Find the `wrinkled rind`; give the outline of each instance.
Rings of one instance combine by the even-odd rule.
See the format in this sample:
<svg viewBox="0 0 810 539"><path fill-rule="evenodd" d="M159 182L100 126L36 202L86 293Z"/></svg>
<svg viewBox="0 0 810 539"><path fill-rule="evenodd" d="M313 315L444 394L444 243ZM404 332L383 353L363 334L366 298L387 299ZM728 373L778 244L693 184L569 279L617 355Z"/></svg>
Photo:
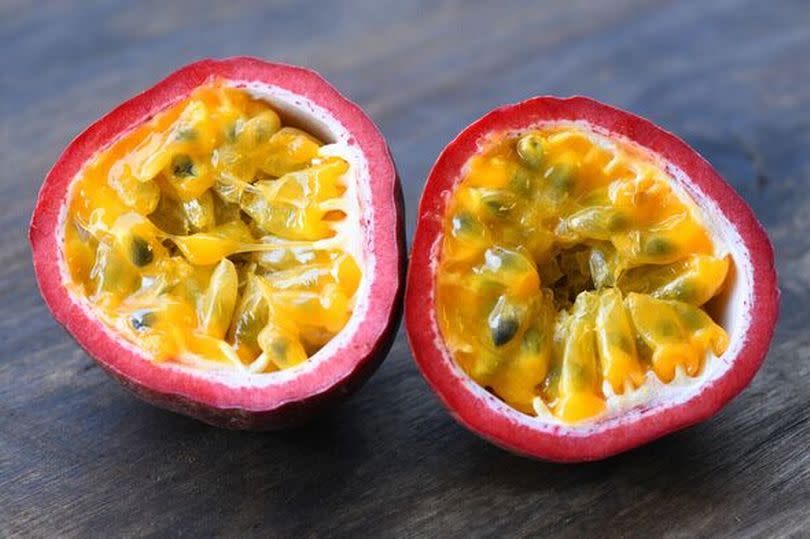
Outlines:
<svg viewBox="0 0 810 539"><path fill-rule="evenodd" d="M429 385L459 423L494 444L514 453L533 458L561 462L574 462L598 460L625 451L705 420L713 415L750 383L765 358L778 316L779 293L771 243L764 229L746 203L706 160L679 138L645 119L585 97L560 98L549 96L541 96L495 109L463 130L443 151L431 169L420 203L406 288L405 312L406 330L416 363ZM690 183L713 201L742 239L753 272L749 300L750 322L738 355L734 358L722 357L732 364L722 376L708 383L689 399L676 405L634 408L626 416L595 423L589 430L545 423L539 419L526 416L478 388L460 370L443 344L435 313L434 275L449 192L460 179L463 166L489 135L512 130L522 130L548 121L584 121L606 133L626 138L682 170Z"/></svg>
<svg viewBox="0 0 810 539"><path fill-rule="evenodd" d="M40 190L29 228L36 277L40 292L54 317L106 372L139 397L152 404L223 428L264 430L281 428L302 423L343 400L359 388L374 372L389 352L401 320L406 268L404 205L400 181L389 149L382 135L362 109L344 97L317 73L300 67L271 63L247 56L220 60L203 60L182 68L151 88L118 106L89 127L71 142L49 172ZM63 285L58 260L61 254L58 242L59 215L71 181L87 160L118 137L183 99L195 89L216 78L239 82L256 82L277 86L302 96L327 110L345 125L368 161L375 215L386 212L373 232L375 240L393 232L394 239L373 255L386 263L369 289L370 303L354 339L331 357L320 359L318 365L302 371L298 376L277 384L241 387L223 384L201 372L186 372L147 360L117 339L72 298ZM391 185L384 192L379 186Z"/></svg>

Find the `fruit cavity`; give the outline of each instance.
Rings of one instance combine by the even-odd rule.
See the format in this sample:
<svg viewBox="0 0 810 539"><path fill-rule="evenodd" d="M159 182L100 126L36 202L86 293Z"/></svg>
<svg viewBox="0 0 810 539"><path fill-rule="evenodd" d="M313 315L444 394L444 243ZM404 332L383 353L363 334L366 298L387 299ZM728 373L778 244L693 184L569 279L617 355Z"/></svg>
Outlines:
<svg viewBox="0 0 810 539"><path fill-rule="evenodd" d="M350 160L305 130L286 124L269 103L254 98L246 91L216 83L196 89L190 96L114 142L86 165L72 183L64 225L64 260L72 293L87 301L108 326L158 361L177 361L203 368L223 368L256 373L288 368L306 361L339 332L349 321L362 275L360 255L353 247L362 235L352 192L353 175Z"/></svg>
<svg viewBox="0 0 810 539"><path fill-rule="evenodd" d="M604 136L576 124L558 123L519 133L504 133L489 139L467 163L448 203L436 285L436 304L440 329L450 353L471 378L516 409L529 414L550 414L570 424L604 415L611 401L653 382L669 384L679 376L697 377L711 358L721 356L729 345L726 331L705 311L705 304L722 290L732 260L713 240L697 206L649 154L629 142Z"/></svg>

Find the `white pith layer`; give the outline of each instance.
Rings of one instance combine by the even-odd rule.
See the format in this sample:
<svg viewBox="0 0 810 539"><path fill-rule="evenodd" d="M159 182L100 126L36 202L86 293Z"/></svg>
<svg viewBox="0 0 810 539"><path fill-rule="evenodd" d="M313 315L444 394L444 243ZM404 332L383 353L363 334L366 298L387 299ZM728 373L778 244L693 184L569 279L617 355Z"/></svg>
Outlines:
<svg viewBox="0 0 810 539"><path fill-rule="evenodd" d="M91 319L103 321L99 325L105 333L122 347L132 352L139 360L152 363L164 369L182 371L190 375L211 379L229 387L259 387L283 384L317 367L351 342L367 312L371 283L375 274L376 259L374 253L374 209L372 203L369 164L363 152L350 132L332 113L305 97L276 86L260 82L228 81L226 85L244 89L255 98L267 101L283 117L294 120L297 125L328 142L318 150L321 156L339 156L349 164L348 171L341 177L346 189L333 209L342 210L347 217L331 225L337 233L333 237L316 242L317 247L340 249L352 255L362 272L362 278L355 295L351 317L341 331L306 361L295 367L267 373L254 373L247 369L220 368L212 369L210 363L197 356L190 355L178 358L182 361L155 362L146 352L128 339L124 330L114 328L125 321L108 319L88 298L73 289L64 251L64 235L68 203L72 197L73 186L84 170L79 171L69 184L66 196L60 208L57 225L58 265L63 286L67 289L70 300ZM99 149L88 161L107 149L116 140L112 140L104 147ZM323 380L325 386L330 384L330 380Z"/></svg>
<svg viewBox="0 0 810 539"><path fill-rule="evenodd" d="M607 410L599 415L578 423L565 423L553 415L539 396L533 402L536 416L527 415L513 408L492 394L469 377L455 361L444 343L435 312L431 313L429 322L435 338L434 344L442 355L442 360L449 363L457 382L462 384L480 400L486 401L487 405L516 422L541 430L565 430L584 435L609 427L613 423L631 421L652 410L677 406L689 400L722 376L731 366L730 358L739 356L751 320L750 309L753 272L749 253L736 228L722 213L714 201L693 184L682 170L632 141L584 121L558 121L541 123L513 132L502 132L483 137L478 143L479 151L483 150L492 139L540 128L556 126L570 126L589 131L595 141L608 147L617 143L634 148L669 175L675 192L695 212L695 216L707 229L714 244L715 256L731 255L733 261L734 279L725 285L727 298L720 315L716 320L728 333L730 346L720 358L708 352L700 373L694 377L687 376L679 366L673 380L668 383L661 382L652 371L648 372L644 383L637 388L627 387L622 394L616 394L608 382L602 383ZM440 233L431 247L430 262L432 276L437 273L444 236ZM466 174L469 164L469 159L449 190L442 194L448 200L457 185ZM435 287L430 287L431 300L435 305Z"/></svg>

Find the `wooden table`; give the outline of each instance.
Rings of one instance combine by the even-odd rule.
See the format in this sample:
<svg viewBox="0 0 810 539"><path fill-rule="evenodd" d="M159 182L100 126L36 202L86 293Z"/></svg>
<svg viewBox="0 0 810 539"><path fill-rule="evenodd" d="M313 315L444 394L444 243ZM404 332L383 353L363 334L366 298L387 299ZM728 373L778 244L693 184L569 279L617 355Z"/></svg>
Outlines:
<svg viewBox="0 0 810 539"><path fill-rule="evenodd" d="M47 1L6 0L0 3L0 366L0 536L78 537L519 536L810 536L810 128L810 6L807 2L711 1L526 2L505 9L500 2L298 2L279 0L216 2ZM439 151L464 126L494 106L542 93L589 95L646 116L677 133L703 153L755 208L775 243L782 290L782 317L767 361L750 388L711 421L607 461L583 465L552 465L512 456L475 437L452 421L418 374L402 332L385 364L356 397L311 426L280 433L227 432L142 404L105 376L49 315L35 287L26 232L36 193L48 168L73 136L111 107L195 58L247 54L314 67L371 114L390 142L404 185L410 234L425 176Z"/></svg>

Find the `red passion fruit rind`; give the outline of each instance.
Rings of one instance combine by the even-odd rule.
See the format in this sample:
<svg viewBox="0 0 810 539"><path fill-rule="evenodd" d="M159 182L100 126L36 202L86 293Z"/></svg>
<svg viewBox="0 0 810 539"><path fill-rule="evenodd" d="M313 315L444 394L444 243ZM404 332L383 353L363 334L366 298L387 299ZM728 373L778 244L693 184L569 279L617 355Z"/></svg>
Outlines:
<svg viewBox="0 0 810 539"><path fill-rule="evenodd" d="M750 383L766 355L778 314L778 290L772 247L766 233L747 204L704 158L680 139L643 118L585 97L562 98L542 96L495 109L463 130L442 152L430 172L421 200L407 281L405 303L406 330L416 363L429 384L456 420L478 435L503 448L525 456L560 462L595 461L619 453L710 418ZM642 148L660 164L674 183L690 196L703 213L709 229L727 248L735 269L725 286L723 302L716 316L729 335L729 345L712 369L704 369L699 384L669 393L665 400L652 398L612 414L606 414L583 422L565 423L522 413L476 383L455 360L444 340L437 314L437 278L451 194L461 181L471 158L496 136L565 123Z"/></svg>
<svg viewBox="0 0 810 539"><path fill-rule="evenodd" d="M159 83L115 108L76 137L59 157L41 187L29 230L37 281L43 297L54 316L105 371L143 399L158 406L187 415L213 425L236 429L272 429L300 423L345 398L372 374L390 350L400 319L405 277L405 248L402 193L395 166L384 138L370 118L317 73L304 68L245 57L217 60L205 59L182 68ZM99 319L91 303L68 290L69 277L64 254L64 228L71 185L88 162L119 139L190 96L196 89L213 83L244 90L253 98L268 102L282 118L306 129L326 142L336 144L354 161L361 237L357 239L363 270L352 314L343 328L310 358L294 367L267 373L198 369L172 361L154 361L140 346L125 339Z"/></svg>

